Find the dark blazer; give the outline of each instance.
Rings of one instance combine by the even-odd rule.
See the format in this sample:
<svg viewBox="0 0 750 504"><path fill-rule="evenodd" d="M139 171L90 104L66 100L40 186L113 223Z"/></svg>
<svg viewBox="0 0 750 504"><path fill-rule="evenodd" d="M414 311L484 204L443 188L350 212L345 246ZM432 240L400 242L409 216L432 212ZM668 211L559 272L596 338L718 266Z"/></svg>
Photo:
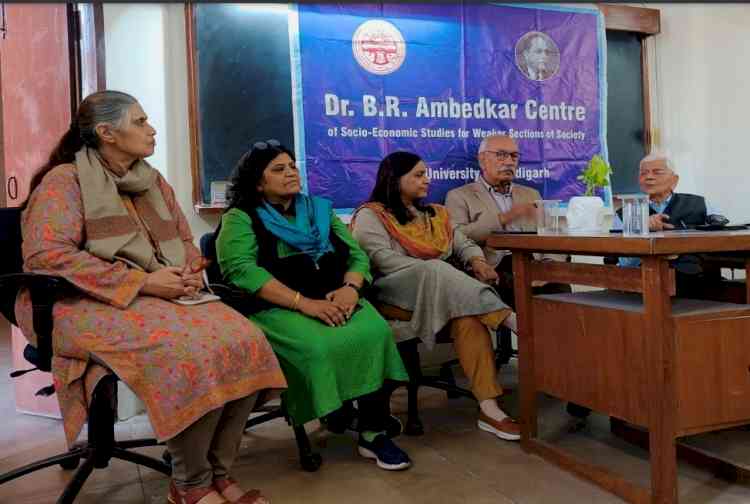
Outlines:
<svg viewBox="0 0 750 504"><path fill-rule="evenodd" d="M668 222L678 228L682 227L682 224L689 226L702 225L706 223L707 213L707 208L705 198L701 196L687 193L673 193L671 200L665 209L662 213L670 217ZM657 213L650 207L650 216ZM622 220L622 208L617 213Z"/></svg>

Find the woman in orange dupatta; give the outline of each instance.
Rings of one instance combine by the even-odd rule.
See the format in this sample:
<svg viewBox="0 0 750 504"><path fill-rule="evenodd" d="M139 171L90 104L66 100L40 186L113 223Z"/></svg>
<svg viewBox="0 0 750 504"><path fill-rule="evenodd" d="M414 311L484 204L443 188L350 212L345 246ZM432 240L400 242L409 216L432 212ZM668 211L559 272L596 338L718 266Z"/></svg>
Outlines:
<svg viewBox="0 0 750 504"><path fill-rule="evenodd" d="M480 405L478 427L503 439L515 441L520 438L520 427L499 407L497 400L504 392L498 383L490 332L502 324L515 331L515 314L501 299L493 287L498 278L493 268L488 265L481 249L452 225L447 209L441 205L424 205L421 200L427 196L429 184L426 165L416 154L400 151L386 156L380 164L375 185L368 202L356 210L351 223L353 234L372 262L377 299L386 318L395 318L388 312L399 309L411 312L410 320L393 320L392 325L397 341L419 338L429 349L434 345L436 333L447 326L463 369L471 383L471 388ZM472 270L473 277L461 270Z"/></svg>

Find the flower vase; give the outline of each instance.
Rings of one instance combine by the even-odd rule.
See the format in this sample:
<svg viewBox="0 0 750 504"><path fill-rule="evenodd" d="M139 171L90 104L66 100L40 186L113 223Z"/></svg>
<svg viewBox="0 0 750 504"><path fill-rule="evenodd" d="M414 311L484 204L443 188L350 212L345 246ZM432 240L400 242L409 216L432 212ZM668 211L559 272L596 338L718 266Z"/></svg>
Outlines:
<svg viewBox="0 0 750 504"><path fill-rule="evenodd" d="M570 199L566 215L568 233L573 234L596 234L604 232L603 228L606 208L605 209L603 200L598 196L575 196Z"/></svg>

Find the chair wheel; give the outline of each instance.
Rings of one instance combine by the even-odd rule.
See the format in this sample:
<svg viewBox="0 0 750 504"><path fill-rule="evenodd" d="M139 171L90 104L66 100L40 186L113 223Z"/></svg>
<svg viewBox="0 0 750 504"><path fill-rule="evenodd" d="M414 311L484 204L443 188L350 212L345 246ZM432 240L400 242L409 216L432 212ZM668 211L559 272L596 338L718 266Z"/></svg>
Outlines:
<svg viewBox="0 0 750 504"><path fill-rule="evenodd" d="M322 464L322 458L320 454L316 453L311 453L306 455L301 456L300 461L303 470L309 472L314 472L318 470Z"/></svg>
<svg viewBox="0 0 750 504"><path fill-rule="evenodd" d="M406 424L403 430L403 433L409 436L420 436L424 434L424 430L422 422L418 420L413 420L409 419Z"/></svg>
<svg viewBox="0 0 750 504"><path fill-rule="evenodd" d="M80 456L76 456L62 461L59 464L62 469L67 470L73 470L77 468L80 462Z"/></svg>
<svg viewBox="0 0 750 504"><path fill-rule="evenodd" d="M164 451L162 455L162 459L166 464L171 466L172 458L171 454L168 450L164 450Z"/></svg>

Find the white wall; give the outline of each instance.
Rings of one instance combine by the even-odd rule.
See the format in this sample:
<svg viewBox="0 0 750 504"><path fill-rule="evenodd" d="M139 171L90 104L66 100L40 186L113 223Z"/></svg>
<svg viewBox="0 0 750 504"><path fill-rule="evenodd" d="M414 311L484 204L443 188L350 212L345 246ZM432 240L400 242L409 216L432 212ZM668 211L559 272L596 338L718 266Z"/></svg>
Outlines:
<svg viewBox="0 0 750 504"><path fill-rule="evenodd" d="M733 220L750 222L750 200L747 196L748 169L746 153L749 145L747 137L750 108L750 68L744 55L750 54L750 6L741 4L649 4L648 7L661 9L661 33L653 38L654 50L651 55L653 72L651 84L656 140L670 151L680 176L679 191L703 194Z"/></svg>
<svg viewBox="0 0 750 504"><path fill-rule="evenodd" d="M743 55L750 54L750 7L742 4L646 4L647 8L660 8L662 32L650 41L652 112L656 143L669 147L681 177L678 190L704 194L733 219L750 221L750 199L745 196L747 142L745 138L750 108L750 66L744 62ZM107 86L132 93L141 101L158 132L158 145L151 162L164 173L177 192L179 200L196 237L214 227L216 217L200 218L192 208L187 105L187 80L184 19L184 6L180 4L104 4L106 43Z"/></svg>
<svg viewBox="0 0 750 504"><path fill-rule="evenodd" d="M197 241L202 234L215 228L218 221L217 217L202 218L193 211L188 118L187 62L185 24L185 8L183 4L118 4L104 3L106 84L108 88L121 90L134 95L141 103L157 133L157 145L154 155L148 160L163 173L176 192L178 201L186 216Z"/></svg>
<svg viewBox="0 0 750 504"><path fill-rule="evenodd" d="M157 148L150 161L165 174L168 163L167 150L163 145L164 140L162 136L167 119L164 98L167 76L164 71L164 8L160 5L143 5L136 8L120 4L104 4L104 21L106 56L105 60L107 88L128 92L138 98L157 132Z"/></svg>

